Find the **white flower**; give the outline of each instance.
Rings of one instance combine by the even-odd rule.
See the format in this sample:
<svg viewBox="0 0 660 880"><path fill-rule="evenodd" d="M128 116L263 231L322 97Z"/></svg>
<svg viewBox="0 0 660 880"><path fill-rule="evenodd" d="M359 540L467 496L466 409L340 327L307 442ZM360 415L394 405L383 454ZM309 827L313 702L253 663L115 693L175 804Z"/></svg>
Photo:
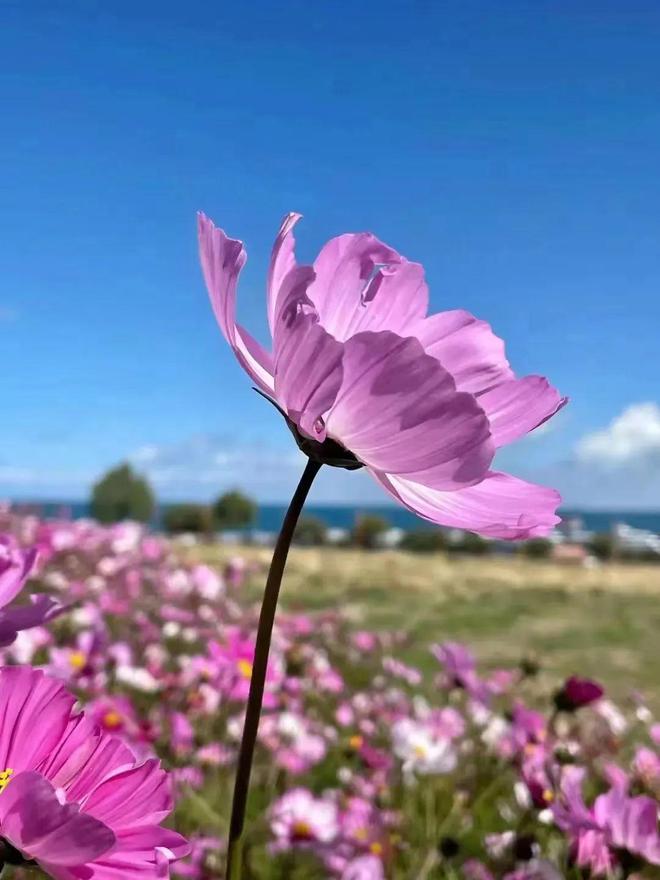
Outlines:
<svg viewBox="0 0 660 880"><path fill-rule="evenodd" d="M449 740L440 737L430 728L409 718L404 718L395 723L392 732L393 746L395 754L402 761L404 774L418 773L422 775L427 775L449 773L455 768L457 761L456 754Z"/></svg>
<svg viewBox="0 0 660 880"><path fill-rule="evenodd" d="M594 706L595 711L607 722L613 734L619 736L627 730L628 723L625 717L619 709L610 701L606 699L601 699Z"/></svg>
<svg viewBox="0 0 660 880"><path fill-rule="evenodd" d="M147 669L139 667L135 667L123 665L116 668L115 675L117 680L137 690L147 693L156 693L160 688L160 684Z"/></svg>

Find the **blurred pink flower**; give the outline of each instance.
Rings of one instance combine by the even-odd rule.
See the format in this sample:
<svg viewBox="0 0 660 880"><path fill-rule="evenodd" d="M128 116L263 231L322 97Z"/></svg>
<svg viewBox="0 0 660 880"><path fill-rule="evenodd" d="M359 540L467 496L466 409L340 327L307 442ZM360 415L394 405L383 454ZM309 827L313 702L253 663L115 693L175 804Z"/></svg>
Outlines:
<svg viewBox="0 0 660 880"><path fill-rule="evenodd" d="M276 764L294 775L306 772L321 761L326 755L327 745L323 736L311 729L311 723L304 715L291 712L282 712L276 715L267 715L262 718L259 731L259 738L273 754Z"/></svg>
<svg viewBox="0 0 660 880"><path fill-rule="evenodd" d="M444 668L445 674L444 685L448 688L463 688L473 700L480 704L487 704L491 697L491 691L487 684L477 675L475 658L467 647L457 642L444 642L444 643L431 646L431 653Z"/></svg>
<svg viewBox="0 0 660 880"><path fill-rule="evenodd" d="M210 642L209 647L209 654L216 666L218 673L218 686L229 699L243 702L247 701L252 674L255 649L255 641L253 637L246 637L236 627L230 627L226 630L224 642ZM264 706L271 709L278 703L274 692L284 676L279 660L271 653L269 658L266 676L266 688L264 694Z"/></svg>
<svg viewBox="0 0 660 880"><path fill-rule="evenodd" d="M188 853L187 841L175 832L159 827L173 806L167 775L154 759L138 764L129 749L115 738L100 731L86 716L72 714L75 701L60 682L26 666L0 669L0 768L0 834L26 861L35 860L45 873L57 880L81 880L92 877L104 880L123 875L129 868L132 876L148 879L168 876L167 863Z"/></svg>
<svg viewBox="0 0 660 880"><path fill-rule="evenodd" d="M603 688L596 682L589 679L572 676L564 682L560 690L555 695L554 700L557 710L571 712L600 700L604 694Z"/></svg>
<svg viewBox="0 0 660 880"><path fill-rule="evenodd" d="M295 263L293 228L300 215L290 214L284 219L274 244L268 276L268 315L274 350L266 351L236 320L236 287L247 256L241 241L230 239L203 214L199 214L199 241L203 272L218 323L244 370L286 417L300 447L313 458L349 468L364 466L393 498L428 520L507 540L546 534L559 521L554 512L560 501L559 493L489 469L496 450L533 430L557 412L566 402L540 375L517 379L504 355L504 345L486 323L459 309L426 317L429 297L422 266L406 259L369 233L342 235L326 243L312 267Z"/></svg>
<svg viewBox="0 0 660 880"><path fill-rule="evenodd" d="M660 757L657 752L646 747L639 747L635 754L633 762L633 771L635 775L644 785L657 787L660 783Z"/></svg>
<svg viewBox="0 0 660 880"><path fill-rule="evenodd" d="M31 605L6 607L17 597L34 571L37 563L38 554L35 549L24 550L11 535L0 535L0 647L5 647L13 643L18 632L39 626L61 613L64 609L57 601L47 596L39 595L31 595Z"/></svg>
<svg viewBox="0 0 660 880"><path fill-rule="evenodd" d="M349 861L341 875L341 880L385 880L385 875L382 860L374 855L363 855Z"/></svg>
<svg viewBox="0 0 660 880"><path fill-rule="evenodd" d="M564 769L560 788L561 797L556 800L552 808L556 824L571 837L574 843L577 866L589 868L595 876L610 875L618 863L622 852L643 858L652 865L660 865L660 834L658 830L658 803L647 796L629 797L621 787L612 787L608 792L597 797L592 807L586 807L581 791L585 773L582 768L568 767Z"/></svg>
<svg viewBox="0 0 660 880"><path fill-rule="evenodd" d="M333 801L315 797L308 789L294 787L273 804L270 810L270 826L275 839L273 851L283 851L293 848L309 848L313 849L331 844L336 838L339 832L339 822L337 806Z"/></svg>

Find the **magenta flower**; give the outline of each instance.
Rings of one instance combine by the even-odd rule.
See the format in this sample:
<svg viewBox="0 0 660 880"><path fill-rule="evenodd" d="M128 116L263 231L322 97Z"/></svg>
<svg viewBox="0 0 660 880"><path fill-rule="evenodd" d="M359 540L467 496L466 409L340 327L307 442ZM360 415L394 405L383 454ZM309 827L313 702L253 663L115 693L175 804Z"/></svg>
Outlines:
<svg viewBox="0 0 660 880"><path fill-rule="evenodd" d="M232 700L243 702L247 700L253 671L253 663L255 651L255 643L253 638L244 636L236 627L229 627L226 631L225 643L221 644L214 641L209 644L209 655L216 665L219 674L218 683L222 693ZM279 659L270 658L268 665L266 679L266 690L263 703L271 709L277 704L276 689L281 682L283 675Z"/></svg>
<svg viewBox="0 0 660 880"><path fill-rule="evenodd" d="M552 808L557 825L569 835L573 841L577 866L589 868L594 876L611 875L621 860L631 857L640 858L653 865L660 865L660 834L658 830L658 806L656 801L646 796L631 797L620 787L614 786L605 794L598 796L590 808L585 805L581 790L585 772L582 768L570 767L565 769L561 786L561 799L554 803Z"/></svg>
<svg viewBox="0 0 660 880"><path fill-rule="evenodd" d="M588 679L572 676L566 680L562 687L554 696L554 700L557 710L571 712L600 700L604 694L604 690L598 683Z"/></svg>
<svg viewBox="0 0 660 880"><path fill-rule="evenodd" d="M37 551L33 549L27 550L22 549L11 535L0 535L0 647L5 647L13 643L19 631L39 626L61 613L64 609L56 600L44 595L35 595L31 597L31 605L7 607L19 594L34 571L37 563Z"/></svg>
<svg viewBox="0 0 660 880"><path fill-rule="evenodd" d="M365 467L392 497L427 520L507 540L546 535L559 520L554 513L560 499L556 492L490 469L496 450L537 428L561 408L566 401L540 376L516 378L504 354L504 346L486 323L459 309L427 317L428 291L421 265L409 261L369 233L341 235L325 244L312 267L295 263L293 229L300 215L288 214L275 241L268 276L268 317L273 340L272 352L265 349L236 321L236 287L247 256L242 242L229 238L204 215L199 215L199 236L202 267L216 318L235 355L254 383L281 409L302 450L313 460L348 468Z"/></svg>
<svg viewBox="0 0 660 880"><path fill-rule="evenodd" d="M85 715L73 713L75 699L60 682L28 667L8 667L0 669L0 861L16 864L34 861L48 875L59 880L114 880L119 877L132 877L147 880L169 876L167 863L186 854L189 846L179 834L159 826L173 806L167 775L154 759L138 764L130 750L116 738L102 732Z"/></svg>

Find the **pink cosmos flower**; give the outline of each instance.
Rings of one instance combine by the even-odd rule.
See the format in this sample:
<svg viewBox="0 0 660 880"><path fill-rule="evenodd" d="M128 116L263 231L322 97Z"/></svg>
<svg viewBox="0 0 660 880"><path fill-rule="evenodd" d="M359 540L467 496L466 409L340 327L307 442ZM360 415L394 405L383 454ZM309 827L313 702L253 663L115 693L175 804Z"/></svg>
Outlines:
<svg viewBox="0 0 660 880"><path fill-rule="evenodd" d="M336 838L339 832L339 820L337 806L333 801L315 797L308 789L296 788L289 791L273 804L270 811L270 824L275 840L272 849L277 852L295 848L313 849L331 844Z"/></svg>
<svg viewBox="0 0 660 880"><path fill-rule="evenodd" d="M504 539L517 539L546 534L559 521L554 512L561 499L556 492L490 469L496 450L528 433L554 415L566 402L540 375L516 378L505 356L504 345L486 323L459 309L427 317L428 291L422 266L407 259L369 233L342 235L327 242L312 266L297 265L293 229L300 215L290 213L282 223L273 248L267 284L269 322L273 340L273 351L266 351L236 320L236 287L247 256L241 241L231 239L202 214L198 215L201 262L216 318L236 357L258 388L282 410L301 448L312 458L346 468L366 466L373 476L396 500L430 521Z"/></svg>
<svg viewBox="0 0 660 880"><path fill-rule="evenodd" d="M561 786L561 797L552 807L557 825L571 836L574 843L576 864L581 867L588 867L595 876L611 875L623 854L639 857L653 865L660 865L660 834L658 830L658 806L655 800L645 796L631 797L620 787L613 787L605 794L598 796L590 809L585 805L581 790L586 771L581 768L569 767L564 770Z"/></svg>
<svg viewBox="0 0 660 880"><path fill-rule="evenodd" d="M41 625L62 612L63 608L57 601L47 596L39 595L31 596L31 605L6 608L19 594L34 571L37 563L37 551L33 549L27 550L22 549L11 535L0 535L0 647L5 647L13 643L18 632Z"/></svg>
<svg viewBox="0 0 660 880"><path fill-rule="evenodd" d="M362 855L350 861L346 866L341 875L341 880L384 880L385 876L383 865L381 859L374 855Z"/></svg>
<svg viewBox="0 0 660 880"><path fill-rule="evenodd" d="M146 880L170 876L167 863L188 853L188 844L179 834L159 826L173 806L167 776L155 759L137 763L131 751L117 739L101 731L89 718L73 712L75 699L59 681L29 667L8 667L0 669L0 837L13 862L34 861L46 874L58 880L115 880L119 877Z"/></svg>
<svg viewBox="0 0 660 880"><path fill-rule="evenodd" d="M455 687L464 689L473 700L480 704L488 704L491 694L489 687L479 676L476 670L476 660L470 650L459 642L446 642L431 646L431 652L438 661L444 667L445 675L444 685L449 688Z"/></svg>
<svg viewBox="0 0 660 880"><path fill-rule="evenodd" d="M327 746L325 739L311 729L311 724L303 715L291 712L283 712L278 715L267 715L263 717L259 732L260 739L273 754L276 764L294 775L306 772L321 761L326 756Z"/></svg>
<svg viewBox="0 0 660 880"><path fill-rule="evenodd" d="M253 668L255 649L255 638L243 636L239 629L230 626L226 631L225 643L211 642L209 646L209 654L216 665L219 675L219 685L222 691L229 699L244 702L248 697ZM283 673L279 659L270 654L266 676L266 690L264 694L264 707L271 708L277 704L276 689L282 680Z"/></svg>
<svg viewBox="0 0 660 880"><path fill-rule="evenodd" d="M589 679L572 676L564 682L561 689L554 696L555 705L558 710L572 712L599 700L604 696L604 691L601 685Z"/></svg>

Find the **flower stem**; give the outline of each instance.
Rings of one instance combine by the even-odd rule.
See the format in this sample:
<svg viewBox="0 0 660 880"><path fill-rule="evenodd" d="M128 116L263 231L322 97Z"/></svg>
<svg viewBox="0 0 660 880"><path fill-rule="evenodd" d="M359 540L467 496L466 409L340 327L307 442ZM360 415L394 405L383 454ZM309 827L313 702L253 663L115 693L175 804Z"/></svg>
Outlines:
<svg viewBox="0 0 660 880"><path fill-rule="evenodd" d="M250 776L261 711L272 632L282 577L295 528L312 483L321 466L319 462L309 459L286 513L276 543L266 583L259 619L254 659L243 732L239 753L232 806L227 855L226 880L240 880L242 869L242 842Z"/></svg>

